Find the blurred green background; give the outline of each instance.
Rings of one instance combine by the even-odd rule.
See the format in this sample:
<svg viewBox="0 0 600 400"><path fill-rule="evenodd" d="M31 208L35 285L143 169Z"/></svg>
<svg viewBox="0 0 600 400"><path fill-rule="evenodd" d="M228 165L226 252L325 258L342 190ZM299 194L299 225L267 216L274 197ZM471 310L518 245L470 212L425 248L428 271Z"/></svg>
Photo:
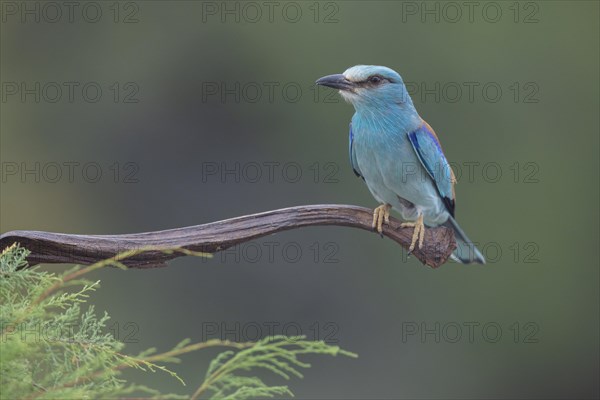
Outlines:
<svg viewBox="0 0 600 400"><path fill-rule="evenodd" d="M599 182L599 3L595 1L474 2L471 9L461 2L307 1L267 3L162 1L76 3L71 16L65 3L1 2L1 158L0 231L27 229L96 234L130 233L192 225L293 205L324 203L377 205L360 179L354 177L347 158L347 130L353 109L327 90L313 87L316 79L357 64L381 64L397 70L408 84L419 112L436 130L448 157L458 171L457 219L490 260L486 266L445 265L436 271L423 266L394 243L364 231L333 227L297 230L258 240L207 261L191 258L175 260L167 268L142 271L103 270L93 274L103 285L91 302L114 317L111 328L133 352L155 346L164 351L182 338L248 340L270 333L305 334L311 339L325 339L360 354L359 359L315 358L304 379L289 382L298 398L597 398L599 394ZM182 365L174 367L189 384L186 389L165 374L127 376L164 391L187 393L200 382L215 351L186 356ZM220 174L239 165L239 173Z"/></svg>

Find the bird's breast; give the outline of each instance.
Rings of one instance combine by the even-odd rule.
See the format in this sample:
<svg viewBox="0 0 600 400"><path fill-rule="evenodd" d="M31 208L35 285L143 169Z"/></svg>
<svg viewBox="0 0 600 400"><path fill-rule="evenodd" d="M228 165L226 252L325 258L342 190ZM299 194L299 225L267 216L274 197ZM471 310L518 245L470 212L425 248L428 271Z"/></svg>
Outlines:
<svg viewBox="0 0 600 400"><path fill-rule="evenodd" d="M366 184L373 195L379 202L391 204L406 219L415 219L415 208L408 207L404 204L412 204L424 212L426 219L435 220L444 208L434 185L431 179L418 158L410 142L406 131L379 126L355 124L353 119L353 133L354 137L353 148L358 166Z"/></svg>

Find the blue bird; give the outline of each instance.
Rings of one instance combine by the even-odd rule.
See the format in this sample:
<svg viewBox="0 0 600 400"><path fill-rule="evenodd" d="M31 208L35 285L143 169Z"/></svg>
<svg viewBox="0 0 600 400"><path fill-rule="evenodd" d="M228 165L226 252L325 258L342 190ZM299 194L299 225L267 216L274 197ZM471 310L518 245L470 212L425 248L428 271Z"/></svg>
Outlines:
<svg viewBox="0 0 600 400"><path fill-rule="evenodd" d="M414 228L409 252L423 245L425 226L432 227L443 225L454 230L457 248L452 255L453 260L463 263L485 263L484 257L467 237L454 218L455 202L454 185L456 181L452 170L445 157L435 132L419 115L400 75L392 69L382 66L357 65L348 69L342 74L328 75L317 80L315 84L337 89L343 98L354 106L355 112L351 120L349 138L350 161L355 174L363 179L374 197L381 205L373 211L373 227L381 234L384 222L389 223L390 208L398 211L405 222L401 226Z"/></svg>

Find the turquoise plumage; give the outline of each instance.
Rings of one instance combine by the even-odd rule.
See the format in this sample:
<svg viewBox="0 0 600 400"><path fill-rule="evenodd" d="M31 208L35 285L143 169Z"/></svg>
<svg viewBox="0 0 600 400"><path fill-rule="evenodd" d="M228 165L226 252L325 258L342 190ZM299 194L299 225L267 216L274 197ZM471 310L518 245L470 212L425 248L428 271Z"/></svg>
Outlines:
<svg viewBox="0 0 600 400"><path fill-rule="evenodd" d="M402 225L414 228L410 251L423 244L425 226L448 226L454 230L458 247L453 254L453 259L465 263L485 263L485 259L464 233L454 219L455 201L454 183L455 179L435 132L418 114L399 74L387 67L359 65L348 69L342 74L330 75L317 80L317 84L338 89L343 98L352 104L356 111L352 118L349 135L349 154L352 167L356 175L362 177L372 194L381 205L374 210L373 227L382 232L384 222L388 222L390 208L397 210L406 222Z"/></svg>
<svg viewBox="0 0 600 400"><path fill-rule="evenodd" d="M452 170L444 155L437 137L434 132L428 124L424 122L418 129L408 134L408 137L421 163L429 175L433 180L440 195L452 217L454 217L455 200L454 202L455 195L453 185L453 175Z"/></svg>

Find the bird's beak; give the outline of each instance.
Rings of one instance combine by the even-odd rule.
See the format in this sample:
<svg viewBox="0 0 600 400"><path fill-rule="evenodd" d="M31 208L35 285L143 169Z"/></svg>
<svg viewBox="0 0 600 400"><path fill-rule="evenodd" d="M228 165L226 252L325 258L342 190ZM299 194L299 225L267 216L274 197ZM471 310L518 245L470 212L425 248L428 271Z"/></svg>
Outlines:
<svg viewBox="0 0 600 400"><path fill-rule="evenodd" d="M347 79L345 78L343 74L335 74L331 75L325 76L317 80L315 84L330 87L335 89L344 90L351 90L355 88L355 84Z"/></svg>

